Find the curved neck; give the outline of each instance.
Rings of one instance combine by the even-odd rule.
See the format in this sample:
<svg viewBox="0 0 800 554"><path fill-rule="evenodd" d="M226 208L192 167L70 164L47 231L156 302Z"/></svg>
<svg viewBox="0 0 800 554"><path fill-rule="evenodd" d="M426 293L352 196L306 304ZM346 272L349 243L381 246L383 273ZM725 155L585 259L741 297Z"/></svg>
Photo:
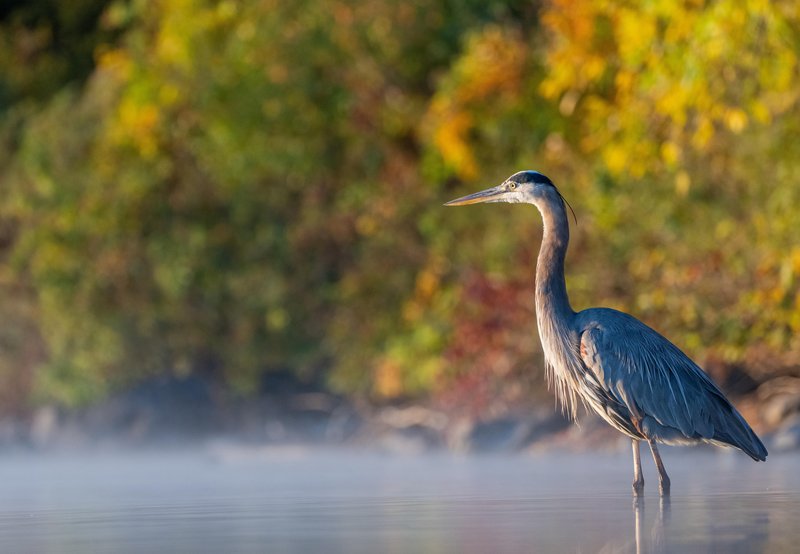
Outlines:
<svg viewBox="0 0 800 554"><path fill-rule="evenodd" d="M536 269L536 302L537 312L540 317L546 314L552 321L564 321L574 314L567 294L564 271L564 265L569 239L569 229L567 216L563 205L560 201L552 200L537 206L542 216L544 224L544 231Z"/></svg>

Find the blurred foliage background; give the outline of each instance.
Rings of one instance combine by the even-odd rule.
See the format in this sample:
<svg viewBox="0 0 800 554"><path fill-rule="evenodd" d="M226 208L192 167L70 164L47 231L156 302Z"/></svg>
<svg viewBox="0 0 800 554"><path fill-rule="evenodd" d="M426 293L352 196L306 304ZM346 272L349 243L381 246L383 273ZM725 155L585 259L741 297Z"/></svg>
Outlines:
<svg viewBox="0 0 800 554"><path fill-rule="evenodd" d="M270 372L287 372L332 391L375 401L424 396L451 408L489 414L545 394L533 307L533 270L542 226L534 208L502 206L444 209L441 204L452 197L495 184L518 169L538 169L552 177L579 215L568 260L568 283L575 308L603 305L631 311L711 367L737 365L758 380L760 372L800 366L800 243L797 239L800 174L800 16L795 1L734 0L634 3L610 0L488 1L153 0L5 1L0 13L0 406L4 413L21 413L40 403L80 406L160 374L206 376L241 394L258 393Z"/></svg>

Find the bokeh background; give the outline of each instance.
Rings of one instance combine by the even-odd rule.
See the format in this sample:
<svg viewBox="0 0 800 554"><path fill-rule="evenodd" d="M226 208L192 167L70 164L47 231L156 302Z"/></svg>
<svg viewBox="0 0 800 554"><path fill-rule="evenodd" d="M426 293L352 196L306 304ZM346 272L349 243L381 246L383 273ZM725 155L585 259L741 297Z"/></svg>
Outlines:
<svg viewBox="0 0 800 554"><path fill-rule="evenodd" d="M555 181L578 215L566 268L574 307L607 306L629 311L663 333L703 364L759 430L796 446L800 441L800 16L796 1L734 0L668 2L435 0L281 1L25 0L3 2L0 16L0 441L43 446L108 437L128 441L234 433L255 441L374 441L389 434L403 444L468 448L505 436L500 444L517 448L569 428L556 414L544 380L531 291L542 222L533 208L497 205L445 210L443 200L493 185L520 169L539 169Z"/></svg>

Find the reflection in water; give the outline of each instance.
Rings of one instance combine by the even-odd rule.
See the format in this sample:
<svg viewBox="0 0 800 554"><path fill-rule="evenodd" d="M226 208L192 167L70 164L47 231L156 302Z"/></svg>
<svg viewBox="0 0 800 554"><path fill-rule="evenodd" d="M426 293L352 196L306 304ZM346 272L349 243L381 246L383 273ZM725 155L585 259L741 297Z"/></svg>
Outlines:
<svg viewBox="0 0 800 554"><path fill-rule="evenodd" d="M635 538L636 554L640 554L644 552L661 553L667 552L666 535L669 531L669 524L671 505L669 496L658 498L658 513L653 522L648 543L644 543L643 533L645 502L644 497L634 497L632 503L634 516Z"/></svg>
<svg viewBox="0 0 800 554"><path fill-rule="evenodd" d="M234 461L213 458L203 453L15 459L0 456L0 552L193 552L398 552L482 553L551 552L652 553L668 552L792 552L800 541L796 515L800 510L800 457L775 457L764 465L733 457L696 454L669 460L677 484L670 500L653 495L636 500L631 499L627 459L622 456L448 457L395 458L361 454L320 454L314 451L272 451L262 456Z"/></svg>
<svg viewBox="0 0 800 554"><path fill-rule="evenodd" d="M656 498L646 501L644 497L632 498L633 540L621 537L608 541L599 551L604 554L630 552L659 554L673 552L694 552L759 553L773 550L768 548L770 515L766 509L748 509L748 505L764 503L770 504L771 494L757 500L751 497L750 501L723 496L711 500L695 499L691 502L679 501L681 508L687 511L673 527L671 497ZM645 507L648 501L657 505L655 517L648 519ZM786 526L778 533L799 538L795 529Z"/></svg>

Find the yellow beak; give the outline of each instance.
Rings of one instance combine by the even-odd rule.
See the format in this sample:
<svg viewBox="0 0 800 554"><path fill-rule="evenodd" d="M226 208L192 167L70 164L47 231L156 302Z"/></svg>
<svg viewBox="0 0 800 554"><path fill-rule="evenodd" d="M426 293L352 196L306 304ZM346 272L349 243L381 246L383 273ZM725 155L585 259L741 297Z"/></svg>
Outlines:
<svg viewBox="0 0 800 554"><path fill-rule="evenodd" d="M498 201L506 191L500 187L493 187L488 189L455 199L445 203L444 206L459 206L496 201Z"/></svg>

